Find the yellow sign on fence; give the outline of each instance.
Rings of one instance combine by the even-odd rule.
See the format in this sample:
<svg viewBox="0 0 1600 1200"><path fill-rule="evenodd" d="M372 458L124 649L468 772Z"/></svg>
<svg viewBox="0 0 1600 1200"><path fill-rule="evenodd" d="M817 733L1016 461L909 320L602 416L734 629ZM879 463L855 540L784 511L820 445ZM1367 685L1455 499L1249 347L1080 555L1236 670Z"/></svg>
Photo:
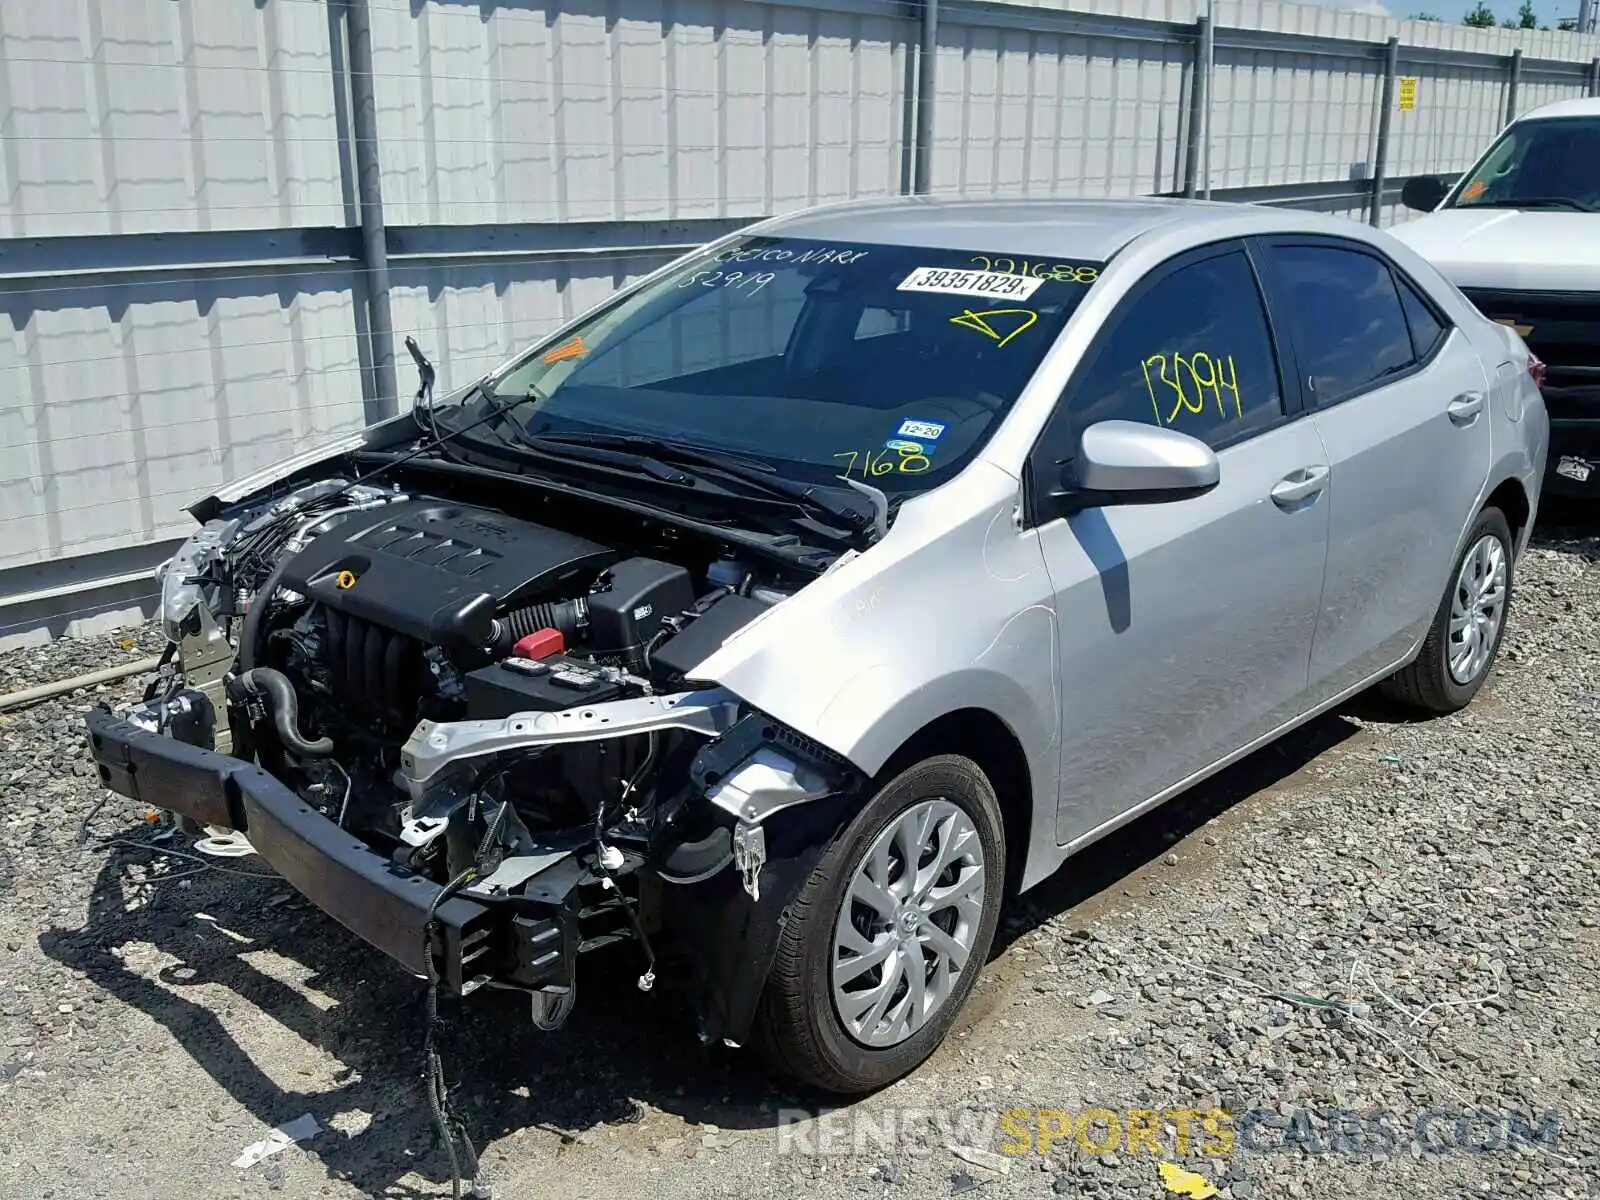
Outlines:
<svg viewBox="0 0 1600 1200"><path fill-rule="evenodd" d="M1410 111L1416 109L1418 82L1417 77L1400 77L1398 81L1398 108L1402 111Z"/></svg>

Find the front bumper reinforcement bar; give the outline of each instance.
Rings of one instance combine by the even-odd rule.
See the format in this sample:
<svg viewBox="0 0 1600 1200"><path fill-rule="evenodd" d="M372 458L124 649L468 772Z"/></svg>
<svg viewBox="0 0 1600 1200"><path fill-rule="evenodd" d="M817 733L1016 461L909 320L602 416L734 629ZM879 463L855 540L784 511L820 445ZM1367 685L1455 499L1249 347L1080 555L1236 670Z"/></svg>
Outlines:
<svg viewBox="0 0 1600 1200"><path fill-rule="evenodd" d="M424 929L440 886L375 852L314 809L283 784L254 764L151 732L101 709L87 716L89 744L104 787L136 801L178 813L203 824L243 831L260 857L312 903L416 975L424 975ZM440 903L435 913L434 956L443 984L459 994L463 984L463 950L487 936L491 910L459 895Z"/></svg>

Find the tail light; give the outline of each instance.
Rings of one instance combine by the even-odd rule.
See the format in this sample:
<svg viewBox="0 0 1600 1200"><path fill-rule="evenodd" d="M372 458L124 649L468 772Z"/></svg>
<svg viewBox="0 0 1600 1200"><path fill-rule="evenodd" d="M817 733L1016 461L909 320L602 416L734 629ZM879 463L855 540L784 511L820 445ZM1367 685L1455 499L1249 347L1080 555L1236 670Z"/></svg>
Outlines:
<svg viewBox="0 0 1600 1200"><path fill-rule="evenodd" d="M1528 359L1528 372L1536 386L1542 389L1545 385L1547 370L1546 364L1530 351Z"/></svg>

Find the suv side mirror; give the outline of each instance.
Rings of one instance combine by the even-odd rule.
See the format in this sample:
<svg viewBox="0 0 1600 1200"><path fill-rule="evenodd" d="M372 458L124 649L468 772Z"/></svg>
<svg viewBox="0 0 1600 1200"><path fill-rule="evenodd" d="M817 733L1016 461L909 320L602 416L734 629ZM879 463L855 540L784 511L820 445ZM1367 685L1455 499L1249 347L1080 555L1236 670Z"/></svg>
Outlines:
<svg viewBox="0 0 1600 1200"><path fill-rule="evenodd" d="M1110 505L1162 503L1200 496L1218 485L1221 467L1214 451L1202 441L1170 429L1130 421L1108 420L1091 425L1082 432L1076 461L1064 469L1059 488L1051 493L1052 499L1071 509Z"/></svg>
<svg viewBox="0 0 1600 1200"><path fill-rule="evenodd" d="M1406 207L1419 212L1434 212L1448 194L1455 181L1448 176L1416 176L1407 180L1402 189L1401 200Z"/></svg>

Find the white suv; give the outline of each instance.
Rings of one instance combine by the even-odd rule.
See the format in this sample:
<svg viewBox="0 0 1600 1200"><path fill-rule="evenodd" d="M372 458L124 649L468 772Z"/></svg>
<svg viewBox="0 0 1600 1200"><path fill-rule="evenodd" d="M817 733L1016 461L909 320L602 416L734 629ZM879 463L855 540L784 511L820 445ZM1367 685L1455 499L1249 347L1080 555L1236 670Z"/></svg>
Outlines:
<svg viewBox="0 0 1600 1200"><path fill-rule="evenodd" d="M1552 427L1546 493L1600 499L1600 98L1549 104L1523 116L1506 128L1473 167L1458 179L1426 175L1408 180L1401 195L1406 206L1429 214L1390 231L1436 265L1484 314L1515 329L1545 366L1541 382Z"/></svg>

